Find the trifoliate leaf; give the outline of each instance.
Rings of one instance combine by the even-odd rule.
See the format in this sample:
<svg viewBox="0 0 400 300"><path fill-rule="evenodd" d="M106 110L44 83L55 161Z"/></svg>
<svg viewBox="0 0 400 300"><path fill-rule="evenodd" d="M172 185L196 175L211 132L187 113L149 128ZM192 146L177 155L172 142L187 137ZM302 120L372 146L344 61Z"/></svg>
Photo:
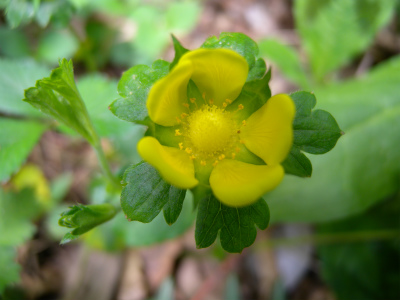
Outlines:
<svg viewBox="0 0 400 300"><path fill-rule="evenodd" d="M160 212L163 208L165 221L169 224L173 224L177 219L181 211L186 192L186 190L182 190L174 187L164 181L153 167L146 163L142 162L127 169L124 175L124 180L127 184L123 189L121 195L121 206L127 218L132 221L139 221L145 223L151 222Z"/></svg>
<svg viewBox="0 0 400 300"><path fill-rule="evenodd" d="M249 74L247 80L248 81L261 78L265 74L266 68L262 61L257 59L258 54L259 52L257 44L250 38L246 35L242 33L236 32L222 32L218 39L216 36L212 36L205 41L201 47L209 49L217 49L219 48L230 49L238 53L243 56L246 60L249 66ZM254 67L257 70L253 70Z"/></svg>
<svg viewBox="0 0 400 300"><path fill-rule="evenodd" d="M1 130L0 139L0 181L8 180L11 175L18 170L21 165L27 158L32 149L37 142L44 131L46 130L47 126L38 122L9 119L0 119L0 126Z"/></svg>
<svg viewBox="0 0 400 300"><path fill-rule="evenodd" d="M68 61L64 58L60 63L59 67L53 70L50 77L41 79L36 82L36 86L25 90L25 101L29 103L36 108L56 119L79 133L93 145L97 142L97 137L90 120L84 103L76 86L74 78L72 61Z"/></svg>
<svg viewBox="0 0 400 300"><path fill-rule="evenodd" d="M337 141L343 134L333 116L328 112L321 110L312 110L316 103L316 100L314 94L302 91L301 92L297 92L290 95L296 106L296 115L293 123L294 135L294 145L306 152L313 154L322 154L328 152L335 146Z"/></svg>
<svg viewBox="0 0 400 300"><path fill-rule="evenodd" d="M240 253L245 248L253 244L257 234L256 225L263 230L268 227L269 219L269 208L265 201L261 199L257 202L249 206L243 207L230 207L223 204L212 195L210 195L200 201L196 223L195 237L197 248L204 248L210 246L215 240L220 231L220 239L222 247L228 252L233 253Z"/></svg>
<svg viewBox="0 0 400 300"><path fill-rule="evenodd" d="M312 165L310 161L300 150L297 146L293 146L287 158L286 159L282 164L285 170L285 173L290 174L301 177L311 177L312 173Z"/></svg>
<svg viewBox="0 0 400 300"><path fill-rule="evenodd" d="M110 106L111 111L114 115L123 120L138 123L144 123L144 121L148 115L146 105L147 96L151 87L155 82L168 74L169 70L169 63L162 60L158 60L153 63L151 67L144 65L137 65L123 73L118 85L118 93L122 98L115 100Z"/></svg>

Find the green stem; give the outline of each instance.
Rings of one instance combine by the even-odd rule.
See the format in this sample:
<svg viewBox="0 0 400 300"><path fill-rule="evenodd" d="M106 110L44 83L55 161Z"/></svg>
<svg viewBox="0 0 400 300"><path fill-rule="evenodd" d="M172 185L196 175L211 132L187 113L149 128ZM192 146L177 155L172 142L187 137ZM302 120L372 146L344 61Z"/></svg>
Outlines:
<svg viewBox="0 0 400 300"><path fill-rule="evenodd" d="M104 174L111 184L112 184L117 188L121 188L121 186L118 180L112 173L110 167L106 158L100 142L99 139L93 146L95 150L101 167Z"/></svg>
<svg viewBox="0 0 400 300"><path fill-rule="evenodd" d="M271 239L269 240L257 243L257 248L271 247L275 248L285 246L285 247L296 246L303 244L311 244L318 245L335 244L357 242L376 240L383 240L397 238L400 236L400 230L372 230L370 231L348 232L344 233L324 234L307 235L288 238Z"/></svg>

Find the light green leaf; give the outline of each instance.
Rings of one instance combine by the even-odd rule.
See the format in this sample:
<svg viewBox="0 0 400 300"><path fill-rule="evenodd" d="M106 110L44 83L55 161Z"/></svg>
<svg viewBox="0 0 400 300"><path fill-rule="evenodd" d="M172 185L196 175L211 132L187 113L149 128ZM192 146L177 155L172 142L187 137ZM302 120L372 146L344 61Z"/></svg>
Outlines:
<svg viewBox="0 0 400 300"><path fill-rule="evenodd" d="M289 79L304 89L308 89L310 85L306 74L303 68L299 57L297 52L293 49L288 46L282 44L275 40L270 39L266 40L263 40L258 43L261 55L266 57L269 60L276 64L279 70Z"/></svg>
<svg viewBox="0 0 400 300"><path fill-rule="evenodd" d="M357 1L349 0L321 1L317 0L299 0L294 2L295 6L294 12L295 14L297 27L303 42L304 47L311 63L312 70L316 79L321 80L327 73L337 69L348 63L350 59L364 50L372 41L377 31L389 21L394 11L396 0L361 0Z"/></svg>
<svg viewBox="0 0 400 300"><path fill-rule="evenodd" d="M0 264L1 268L0 277L0 296L4 291L5 287L10 284L15 283L19 281L19 274L21 267L17 264L16 259L17 254L15 248L11 247L0 246Z"/></svg>
<svg viewBox="0 0 400 300"><path fill-rule="evenodd" d="M375 203L397 191L399 186L400 160L400 153L398 149L400 138L400 57L397 57L378 67L369 74L363 78L336 84L315 91L318 101L319 107L332 113L345 133L333 150L322 156L309 156L313 165L313 176L308 179L301 179L290 176L286 176L279 187L264 197L270 206L272 222L321 222L349 216L363 211Z"/></svg>
<svg viewBox="0 0 400 300"><path fill-rule="evenodd" d="M268 227L269 219L269 211L268 207L263 199L249 206L243 207L230 207L225 205L220 202L211 194L200 201L196 223L195 237L197 248L205 248L210 246L215 240L220 231L220 239L222 247L228 252L233 253L241 253L243 249L253 244L257 234L256 225L263 230Z"/></svg>
<svg viewBox="0 0 400 300"><path fill-rule="evenodd" d="M110 111L108 107L111 101L115 99L117 94L117 82L99 74L95 74L91 75L87 75L79 78L77 85L88 111L89 115L98 134L103 137L111 137L122 136L132 130L132 124L123 121L115 117Z"/></svg>
<svg viewBox="0 0 400 300"><path fill-rule="evenodd" d="M0 43L0 52L3 56L13 58L17 58L28 57L30 54L29 44L27 36L25 35L23 31L16 29L9 29L5 27L0 27L0 39L3 43Z"/></svg>
<svg viewBox="0 0 400 300"><path fill-rule="evenodd" d="M23 243L31 237L35 230L35 227L31 221L41 213L42 209L38 202L36 200L33 191L25 189L17 193L6 192L0 189L0 246L17 246Z"/></svg>
<svg viewBox="0 0 400 300"><path fill-rule="evenodd" d="M148 94L151 87L157 80L167 75L169 71L169 63L162 60L156 60L151 67L144 65L137 65L125 72L123 74L118 84L118 93L122 98L115 101L109 106L112 113L122 120L139 123L143 123L147 116L147 112L146 103Z"/></svg>
<svg viewBox="0 0 400 300"><path fill-rule="evenodd" d="M50 71L48 68L31 60L8 60L0 58L0 111L5 113L19 115L41 116L42 114L23 101L20 100L24 98L24 89L34 85L36 80L46 76Z"/></svg>
<svg viewBox="0 0 400 300"><path fill-rule="evenodd" d="M173 35L171 35L173 43L175 54L174 59L170 65L170 70L177 64L182 55L189 51L189 50L183 47L177 38Z"/></svg>
<svg viewBox="0 0 400 300"><path fill-rule="evenodd" d="M121 206L126 217L131 221L139 221L145 223L151 222L160 212L163 208L166 222L170 225L174 223L178 218L181 211L186 192L186 190L181 190L172 186L164 181L159 174L153 167L146 163L141 163L132 166L125 171L124 180L127 184L123 189L121 195Z"/></svg>
<svg viewBox="0 0 400 300"><path fill-rule="evenodd" d="M199 17L200 11L200 7L199 3L195 2L196 1L190 2L184 1L186 2L172 2L167 9L166 14L166 28L171 32L185 31L184 32L192 30L196 24Z"/></svg>
<svg viewBox="0 0 400 300"><path fill-rule="evenodd" d="M60 66L52 71L50 77L41 79L37 82L35 87L30 88L25 91L25 101L41 111L51 116L79 133L93 145L98 144L98 138L93 127L84 103L75 84L72 61L68 61L64 59L60 61Z"/></svg>
<svg viewBox="0 0 400 300"><path fill-rule="evenodd" d="M1 130L0 139L0 182L8 180L12 174L18 170L22 163L24 163L33 148L38 141L44 131L46 130L47 126L38 122L9 119L0 118L0 126Z"/></svg>

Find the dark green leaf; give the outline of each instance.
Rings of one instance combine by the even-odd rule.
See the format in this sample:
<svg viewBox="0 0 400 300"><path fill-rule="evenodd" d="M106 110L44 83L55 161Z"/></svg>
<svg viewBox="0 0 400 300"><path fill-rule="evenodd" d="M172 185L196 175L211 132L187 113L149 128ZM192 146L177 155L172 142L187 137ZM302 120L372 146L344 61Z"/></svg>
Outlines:
<svg viewBox="0 0 400 300"><path fill-rule="evenodd" d="M253 68L249 70L249 72L247 80L248 82L252 82L251 81L263 78L267 70L265 61L261 58L258 58Z"/></svg>
<svg viewBox="0 0 400 300"><path fill-rule="evenodd" d="M381 205L373 208L366 214L331 223L322 224L317 227L318 234L327 238L351 236L353 237L350 241L337 244L319 245L317 250L321 260L322 275L333 290L337 300L358 299L372 300L379 299L400 299L400 291L399 287L400 277L400 230L399 226L400 198L389 202L385 202ZM370 240L356 241L358 237L370 238Z"/></svg>
<svg viewBox="0 0 400 300"><path fill-rule="evenodd" d="M20 267L17 262L17 255L15 247L10 247L0 246L0 264L1 268L0 277L0 298L3 293L6 286L10 284L15 283L19 280Z"/></svg>
<svg viewBox="0 0 400 300"><path fill-rule="evenodd" d="M312 154L322 154L328 152L335 146L337 141L341 136L343 134L335 120L330 113L322 110L312 110L316 103L316 100L314 94L302 91L301 92L297 92L290 95L296 106L296 116L293 124L294 134L294 145L300 148L299 149Z"/></svg>
<svg viewBox="0 0 400 300"><path fill-rule="evenodd" d="M11 175L18 170L22 163L24 163L32 149L38 141L44 131L46 130L47 126L38 122L7 119L0 118L0 126L1 130L0 139L0 182L3 181L8 180Z"/></svg>
<svg viewBox="0 0 400 300"><path fill-rule="evenodd" d="M175 53L174 59L170 65L170 70L177 64L182 55L189 51L189 50L183 47L174 35L171 35L173 42Z"/></svg>
<svg viewBox="0 0 400 300"><path fill-rule="evenodd" d="M205 248L211 245L215 240L220 231L220 239L222 247L228 252L233 253L241 253L243 249L253 244L257 234L256 225L263 230L268 227L269 219L269 210L266 202L262 199L252 205L244 207L230 207L223 204L216 199L212 194L200 201L196 223L195 237L197 248Z"/></svg>
<svg viewBox="0 0 400 300"><path fill-rule="evenodd" d="M151 67L144 65L138 65L133 67L124 73L121 78L118 85L118 93L122 98L114 101L110 106L111 112L119 118L123 120L138 123L143 123L147 116L148 115L146 105L147 96L151 87L155 82L168 74L169 70L169 63L162 60L156 60Z"/></svg>
<svg viewBox="0 0 400 300"><path fill-rule="evenodd" d="M302 153L298 147L294 146L291 150L288 156L284 162L282 164L285 170L285 174L290 174L301 177L311 177L312 173L312 165L309 159Z"/></svg>
<svg viewBox="0 0 400 300"><path fill-rule="evenodd" d="M131 221L139 221L145 223L151 222L160 212L164 208L164 216L167 223L172 224L176 221L182 209L183 201L185 197L186 191L178 189L165 182L153 167L146 163L140 163L127 169L124 175L124 180L127 184L123 189L121 195L121 206L126 217Z"/></svg>
<svg viewBox="0 0 400 300"><path fill-rule="evenodd" d="M72 61L68 61L64 59L60 61L60 66L52 71L50 77L37 81L36 86L25 90L25 101L29 103L36 108L49 115L81 134L85 138L93 145L97 143L97 136L90 121L87 110L76 86L74 78Z"/></svg>
<svg viewBox="0 0 400 300"><path fill-rule="evenodd" d="M209 49L216 49L220 48L229 49L234 51L243 56L246 60L249 66L249 74L247 80L248 81L261 78L265 74L260 71L263 67L261 61L257 60L257 64L256 61L259 52L257 44L249 37L243 33L233 32L222 32L218 39L216 36L212 36L205 41L201 47ZM256 77L257 73L260 77ZM256 71L251 69L256 68Z"/></svg>
<svg viewBox="0 0 400 300"><path fill-rule="evenodd" d="M71 206L68 211L62 213L59 221L59 225L65 227L69 228L73 228L70 234L78 236L83 234L109 220L113 218L117 212L116 208L112 205L108 203L103 204L85 205L80 204L78 205Z"/></svg>

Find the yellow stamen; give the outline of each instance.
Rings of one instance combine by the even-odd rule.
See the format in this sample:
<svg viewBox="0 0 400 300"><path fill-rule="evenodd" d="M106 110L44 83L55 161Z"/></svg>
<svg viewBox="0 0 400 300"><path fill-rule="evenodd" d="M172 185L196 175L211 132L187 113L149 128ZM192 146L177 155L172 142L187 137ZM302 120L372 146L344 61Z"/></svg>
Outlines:
<svg viewBox="0 0 400 300"><path fill-rule="evenodd" d="M242 126L246 126L247 122L246 124L246 120L243 120L242 122Z"/></svg>
<svg viewBox="0 0 400 300"><path fill-rule="evenodd" d="M226 102L222 102L224 103L222 104L224 108L226 108L228 104Z"/></svg>
<svg viewBox="0 0 400 300"><path fill-rule="evenodd" d="M190 98L190 102L193 103L197 102L196 101L196 98Z"/></svg>
<svg viewBox="0 0 400 300"><path fill-rule="evenodd" d="M189 108L189 104L187 103L182 103L183 106L187 108Z"/></svg>
<svg viewBox="0 0 400 300"><path fill-rule="evenodd" d="M202 96L203 100L205 100L206 93L204 92L203 91Z"/></svg>
<svg viewBox="0 0 400 300"><path fill-rule="evenodd" d="M231 104L232 102L232 100L228 99L226 99L225 102L228 102L226 103Z"/></svg>
<svg viewBox="0 0 400 300"><path fill-rule="evenodd" d="M186 153L191 154L192 152L192 150L190 148L186 148L185 151Z"/></svg>
<svg viewBox="0 0 400 300"><path fill-rule="evenodd" d="M236 147L235 150L238 154L240 152L240 148L238 147Z"/></svg>
<svg viewBox="0 0 400 300"><path fill-rule="evenodd" d="M179 129L176 129L175 132L175 136L181 136L182 134Z"/></svg>
<svg viewBox="0 0 400 300"><path fill-rule="evenodd" d="M214 104L214 100L212 99L211 100L210 98L209 103L211 106Z"/></svg>
<svg viewBox="0 0 400 300"><path fill-rule="evenodd" d="M182 113L181 116L182 120L183 119L189 115L185 113Z"/></svg>
<svg viewBox="0 0 400 300"><path fill-rule="evenodd" d="M180 145L179 146L180 150L184 149L183 148L183 142L182 142L178 144Z"/></svg>
<svg viewBox="0 0 400 300"><path fill-rule="evenodd" d="M233 152L231 155L232 159L235 159L236 155L237 154Z"/></svg>
<svg viewBox="0 0 400 300"><path fill-rule="evenodd" d="M214 167L218 164L218 160L216 160L213 164L212 166Z"/></svg>
<svg viewBox="0 0 400 300"><path fill-rule="evenodd" d="M225 157L224 153L223 155L222 153L218 158L220 159L218 160L223 160Z"/></svg>
<svg viewBox="0 0 400 300"><path fill-rule="evenodd" d="M200 162L202 166L206 166L206 161L202 160L200 161L202 162Z"/></svg>
<svg viewBox="0 0 400 300"><path fill-rule="evenodd" d="M181 122L182 122L177 116L176 119L179 125Z"/></svg>
<svg viewBox="0 0 400 300"><path fill-rule="evenodd" d="M244 108L245 107L241 104L238 105L238 110L243 110Z"/></svg>
<svg viewBox="0 0 400 300"><path fill-rule="evenodd" d="M240 144L244 144L245 143L244 140L239 140L239 141Z"/></svg>
<svg viewBox="0 0 400 300"><path fill-rule="evenodd" d="M189 158L192 160L193 160L197 157L195 155L191 155Z"/></svg>

